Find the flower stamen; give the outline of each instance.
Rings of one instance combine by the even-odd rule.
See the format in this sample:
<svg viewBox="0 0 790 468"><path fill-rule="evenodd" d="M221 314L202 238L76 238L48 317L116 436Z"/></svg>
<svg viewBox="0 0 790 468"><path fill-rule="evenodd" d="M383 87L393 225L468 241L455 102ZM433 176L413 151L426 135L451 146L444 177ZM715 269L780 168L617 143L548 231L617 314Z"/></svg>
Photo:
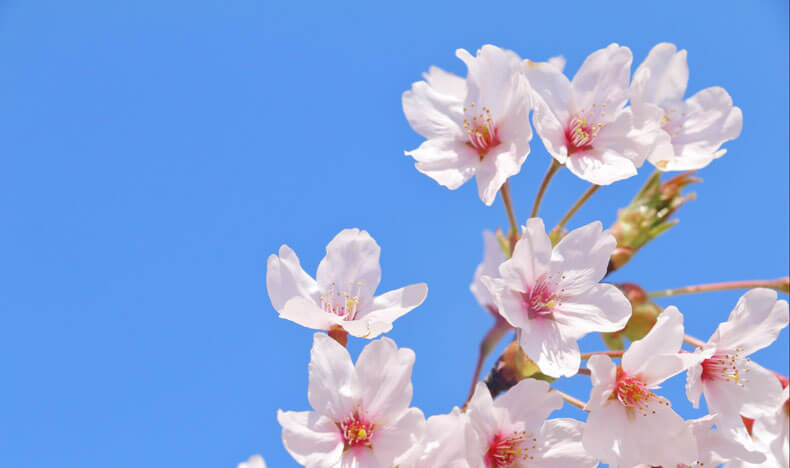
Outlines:
<svg viewBox="0 0 790 468"><path fill-rule="evenodd" d="M489 151L494 147L500 144L497 127L495 125L491 116L491 111L486 107L482 108L482 113L474 114L474 103L470 103L470 109L464 108L464 111L467 116L471 116L471 121L468 117L464 119L464 129L467 135L467 145L471 147L477 151L481 161Z"/></svg>
<svg viewBox="0 0 790 468"><path fill-rule="evenodd" d="M361 282L350 282L347 291L342 291L338 289L336 283L333 282L326 293L320 296L320 300L321 308L326 312L340 317L346 320L353 320L356 315L360 301L360 296ZM356 293L352 292L356 286Z"/></svg>
<svg viewBox="0 0 790 468"><path fill-rule="evenodd" d="M485 463L487 468L508 468L514 466L517 460L531 460L535 457L528 454L529 450L536 447L536 438L532 437L532 434L528 434L523 431L518 431L506 436L501 433L497 433L489 443L489 448L485 456Z"/></svg>

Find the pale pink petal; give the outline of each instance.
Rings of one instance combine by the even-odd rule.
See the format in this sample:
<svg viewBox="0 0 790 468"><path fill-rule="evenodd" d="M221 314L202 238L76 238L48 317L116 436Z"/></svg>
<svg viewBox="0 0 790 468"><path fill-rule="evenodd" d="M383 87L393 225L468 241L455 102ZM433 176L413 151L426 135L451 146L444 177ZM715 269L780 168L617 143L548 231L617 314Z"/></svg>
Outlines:
<svg viewBox="0 0 790 468"><path fill-rule="evenodd" d="M315 280L302 269L298 258L292 249L286 245L282 245L279 251L279 256L271 255L267 261L266 286L272 306L279 312L288 300L294 297L315 298L320 294Z"/></svg>
<svg viewBox="0 0 790 468"><path fill-rule="evenodd" d="M528 85L525 78L521 72L521 60L514 52L491 45L484 45L474 57L465 50L459 48L456 52L457 57L466 63L468 68L467 81L467 95L463 106L468 108L474 105L488 107L491 111L495 121L499 120L516 101L525 97L520 94L527 90L526 100L518 104L530 109L531 105Z"/></svg>
<svg viewBox="0 0 790 468"><path fill-rule="evenodd" d="M518 173L529 152L529 146L526 144L526 151L514 143L508 144L502 143L487 154L478 165L476 171L476 175L479 197L486 205L491 206L496 198L497 194L508 178Z"/></svg>
<svg viewBox="0 0 790 468"><path fill-rule="evenodd" d="M469 416L470 427L476 435L476 439L479 444L480 453L486 453L488 441L500 430L500 420L492 398L487 386L482 382L478 382L472 397L467 407L467 413Z"/></svg>
<svg viewBox="0 0 790 468"><path fill-rule="evenodd" d="M463 120L463 98L441 92L446 90L437 90L428 83L419 80L412 85L412 89L403 93L402 102L404 113L412 128L421 135L427 138L455 138L463 135L461 124Z"/></svg>
<svg viewBox="0 0 790 468"><path fill-rule="evenodd" d="M278 410L277 419L282 428L282 436L283 444L288 452L299 464L311 468L332 468L339 465L343 451L343 437L334 421L316 412L286 412Z"/></svg>
<svg viewBox="0 0 790 468"><path fill-rule="evenodd" d="M470 286L470 290L473 294L480 305L484 308L495 307L495 301L488 288L479 280L483 276L487 276L495 278L499 276L499 265L507 259L494 233L487 230L483 232L484 250L483 260L475 270L473 282Z"/></svg>
<svg viewBox="0 0 790 468"><path fill-rule="evenodd" d="M597 50L588 56L572 80L572 86L577 110L590 107L594 104L600 106L605 105L613 111L624 106L628 98L627 92L629 85L632 56L630 49L614 43L605 48Z"/></svg>
<svg viewBox="0 0 790 468"><path fill-rule="evenodd" d="M651 359L660 354L675 354L680 350L684 336L683 317L675 306L669 306L660 314L656 323L647 335L643 339L633 342L623 355L622 366L629 374L639 374L648 367Z"/></svg>
<svg viewBox="0 0 790 468"><path fill-rule="evenodd" d="M499 313L511 326L519 328L527 326L528 317L523 308L523 300L520 292L515 291L501 279L484 276L480 279L495 299L495 304Z"/></svg>
<svg viewBox="0 0 790 468"><path fill-rule="evenodd" d="M772 372L753 362L749 362L748 367L748 372L743 383L742 392L743 398L740 400L743 405L740 412L743 415L752 418L758 418L772 414L775 410L778 403L782 401L782 388L780 382Z"/></svg>
<svg viewBox="0 0 790 468"><path fill-rule="evenodd" d="M562 330L555 321L546 319L529 320L521 330L520 345L529 358L533 360L544 374L555 378L561 376L570 377L577 374L581 360L579 349L575 338L564 334Z"/></svg>
<svg viewBox="0 0 790 468"><path fill-rule="evenodd" d="M694 408L698 408L699 400L704 388L704 384L701 378L703 370L701 363L691 366L687 370L686 393L687 397L692 404ZM705 350L698 348L695 350L695 354L699 354L705 359L710 358L715 351L715 345L706 345Z"/></svg>
<svg viewBox="0 0 790 468"><path fill-rule="evenodd" d="M717 344L720 349L728 351L734 351L738 350L744 355L749 355L772 344L783 328L787 327L789 318L788 303L783 300L777 301L777 294L774 290L763 288L757 288L749 291L742 296L731 313L728 321L720 324L710 341Z"/></svg>
<svg viewBox="0 0 790 468"><path fill-rule="evenodd" d="M318 265L317 279L322 291L328 291L333 282L337 285L335 289L345 290L349 288L353 291L359 290L359 296L363 298L373 297L373 293L381 280L381 267L378 262L382 250L368 232L355 229L342 229L326 247L326 255Z"/></svg>
<svg viewBox="0 0 790 468"><path fill-rule="evenodd" d="M590 358L587 363L587 367L591 372L591 382L593 387L590 396L586 409L591 411L593 409L605 405L609 398L615 386L616 380L617 367L609 356L599 355L595 355Z"/></svg>
<svg viewBox="0 0 790 468"><path fill-rule="evenodd" d="M259 455L253 455L245 462L239 463L236 468L266 468L266 464L263 458Z"/></svg>
<svg viewBox="0 0 790 468"><path fill-rule="evenodd" d="M562 418L545 421L536 436L536 448L528 451L528 455L535 457L526 464L530 468L583 468L588 467L592 468L598 466L598 460L586 451L582 443L582 433L585 425L581 422L572 419Z"/></svg>
<svg viewBox="0 0 790 468"><path fill-rule="evenodd" d="M552 252L552 246L541 218L531 218L527 220L520 239L516 243L512 257L499 267L500 275L510 288L524 293L526 287L534 285L537 279L548 271Z"/></svg>
<svg viewBox="0 0 790 468"><path fill-rule="evenodd" d="M319 330L328 330L333 325L342 323L342 321L338 316L328 313L319 307L316 303L311 300L300 297L295 297L287 301L280 311L279 317L291 321L308 328Z"/></svg>
<svg viewBox="0 0 790 468"><path fill-rule="evenodd" d="M411 377L415 356L412 350L405 348L398 349L394 341L388 338L382 338L371 342L363 349L358 358L355 366L360 388L360 393L362 405L368 417L377 423L387 424L402 414L408 407L412 397L412 390Z"/></svg>
<svg viewBox="0 0 790 468"><path fill-rule="evenodd" d="M631 160L625 157L620 153L604 147L600 151L592 152L576 153L567 159L566 166L573 174L584 180L596 185L609 185L617 181L631 177L637 174L637 168Z"/></svg>
<svg viewBox="0 0 790 468"><path fill-rule="evenodd" d="M465 79L434 66L430 66L428 73L423 73L423 76L431 88L440 93L451 96L462 102L466 93L466 86Z"/></svg>
<svg viewBox="0 0 790 468"><path fill-rule="evenodd" d="M359 401L360 390L355 369L347 350L333 339L322 333L316 333L310 355L311 359L308 367L309 371L308 399L313 409L329 417L335 421L342 421Z"/></svg>
<svg viewBox="0 0 790 468"><path fill-rule="evenodd" d="M562 274L562 279L558 278L560 286L566 294L574 295L587 289L593 284L600 282L606 274L610 257L617 245L617 241L608 231L604 232L600 220L573 230L563 237L553 250L551 258L551 269L558 274Z"/></svg>
<svg viewBox="0 0 790 468"><path fill-rule="evenodd" d="M669 43L661 43L653 47L644 61L634 73L633 82L641 81L646 78L643 88L631 94L632 101L652 103L662 107L666 107L672 104L682 101L688 81L689 73L686 56L686 50L677 51L676 45ZM631 90L635 91L633 83Z"/></svg>
<svg viewBox="0 0 790 468"><path fill-rule="evenodd" d="M734 106L731 97L723 88L712 87L700 91L689 99L673 113L668 110L667 115L670 120L665 126L672 137L672 143L677 156L666 170L689 170L702 168L713 160L724 154L725 150L719 150L722 144L739 136L742 128L742 111Z"/></svg>
<svg viewBox="0 0 790 468"><path fill-rule="evenodd" d="M467 460L467 437L469 430L468 414L463 413L456 407L450 414L436 415L428 418L426 425L426 432L420 448L420 456L413 468L470 468L478 465L471 465ZM412 466L408 463L403 464L407 466Z"/></svg>
<svg viewBox="0 0 790 468"><path fill-rule="evenodd" d="M536 131L546 149L557 162L564 165L568 159L567 139L565 133L565 125L550 109L546 103L538 99L535 105L535 109L533 115L533 122Z"/></svg>
<svg viewBox="0 0 790 468"><path fill-rule="evenodd" d="M547 382L530 379L524 379L494 401L494 407L506 409L510 416L511 421L523 423L526 431L530 432L536 430L553 411L562 408L563 404L562 396L555 392L551 392Z"/></svg>
<svg viewBox="0 0 790 468"><path fill-rule="evenodd" d="M623 329L631 316L631 304L618 288L610 284L596 284L585 291L567 299L563 299L556 307L554 311L554 318L567 335L579 338L591 332L614 332Z"/></svg>
<svg viewBox="0 0 790 468"><path fill-rule="evenodd" d="M357 321L365 323L366 332L361 334L353 333L357 336L372 338L390 330L394 321L418 306L424 301L427 295L428 289L426 283L419 283L385 293L374 298L372 302L358 314Z"/></svg>
<svg viewBox="0 0 790 468"><path fill-rule="evenodd" d="M415 150L404 153L414 158L417 162L415 166L417 170L430 177L440 184L452 190L457 189L473 176L479 163L479 156L476 151L461 140L449 138L436 138L425 141Z"/></svg>
<svg viewBox="0 0 790 468"><path fill-rule="evenodd" d="M399 464L399 460L405 457L409 449L418 444L424 435L426 422L422 411L417 408L408 408L400 418L390 423L376 428L372 437L373 454L378 464L372 466L391 467Z"/></svg>

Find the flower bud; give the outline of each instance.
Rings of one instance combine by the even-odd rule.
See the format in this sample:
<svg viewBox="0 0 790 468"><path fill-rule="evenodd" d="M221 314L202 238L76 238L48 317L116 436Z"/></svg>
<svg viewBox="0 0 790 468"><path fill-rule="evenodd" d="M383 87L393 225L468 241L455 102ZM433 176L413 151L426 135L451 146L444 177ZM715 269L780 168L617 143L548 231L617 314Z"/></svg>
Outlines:
<svg viewBox="0 0 790 468"><path fill-rule="evenodd" d="M639 286L633 283L622 283L617 286L630 301L632 308L632 315L624 328L618 332L608 333L602 333L602 338L605 344L611 349L624 349L623 336L631 341L635 341L644 338L656 323L658 316L663 310L659 305L649 299L645 290Z"/></svg>
<svg viewBox="0 0 790 468"><path fill-rule="evenodd" d="M485 381L493 397L505 391L517 384L520 381L527 378L533 378L541 380L552 379L541 373L539 368L522 350L517 341L512 341L505 349L503 353L499 358L486 378Z"/></svg>
<svg viewBox="0 0 790 468"><path fill-rule="evenodd" d="M617 248L613 254L610 262L609 271L613 271L625 265L640 248L677 224L677 220L668 220L684 203L697 197L695 193L683 194L682 189L688 185L702 180L692 176L693 172L681 174L663 183L660 182L661 172L655 172L648 180L628 206L618 210L618 219L611 227L609 231L617 240Z"/></svg>

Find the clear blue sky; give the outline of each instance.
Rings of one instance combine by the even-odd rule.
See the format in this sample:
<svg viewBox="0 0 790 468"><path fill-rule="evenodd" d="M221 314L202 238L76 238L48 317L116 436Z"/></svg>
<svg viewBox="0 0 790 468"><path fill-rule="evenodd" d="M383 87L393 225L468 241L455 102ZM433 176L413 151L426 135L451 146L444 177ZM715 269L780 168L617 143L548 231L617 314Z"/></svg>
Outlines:
<svg viewBox="0 0 790 468"><path fill-rule="evenodd" d="M416 351L414 403L428 415L448 411L465 398L479 340L491 321L467 289L482 252L481 230L507 223L501 203L485 207L471 183L452 193L416 171L404 152L422 141L402 116L400 94L432 64L463 74L453 50L493 43L537 60L563 53L573 74L587 54L614 41L631 47L638 64L656 42L670 41L689 51L691 93L711 85L725 86L745 115L741 138L726 145L730 153L701 172L699 199L681 210L679 226L648 247L613 279L660 289L704 282L783 276L788 272L788 2L676 1L629 4L618 2L455 2L261 3L250 0L105 2L4 1L0 6L0 131L0 467L229 467L259 452L276 468L294 465L281 445L275 409L307 410L307 365L313 332L277 318L265 291L266 258L285 242L296 250L307 270L313 274L327 242L343 227L366 228L382 246L383 291L424 280L430 289L426 303L398 321L389 336ZM706 339L730 311L740 293L728 291L661 302L680 306L690 333ZM637 177L599 191L574 220L573 227L600 218L607 227L651 171L646 165ZM512 180L517 216L523 221L549 157L537 139L521 173ZM542 209L552 225L586 186L566 172L555 179ZM787 329L774 347L755 356L759 362L787 374ZM685 377L670 380L666 393L683 416L696 416L682 393ZM588 384L580 376L562 387L580 398L587 398ZM598 337L584 341L587 350L603 349ZM355 357L364 342L354 339L349 347Z"/></svg>

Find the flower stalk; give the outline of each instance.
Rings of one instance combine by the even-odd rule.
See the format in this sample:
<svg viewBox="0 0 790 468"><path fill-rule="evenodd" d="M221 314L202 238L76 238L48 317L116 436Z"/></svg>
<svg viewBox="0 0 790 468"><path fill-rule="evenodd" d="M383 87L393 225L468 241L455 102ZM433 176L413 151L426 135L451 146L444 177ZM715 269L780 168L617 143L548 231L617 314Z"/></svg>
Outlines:
<svg viewBox="0 0 790 468"><path fill-rule="evenodd" d="M648 298L668 297L686 294L740 289L763 288L774 289L781 292L790 293L790 277L784 277L772 280L754 280L742 281L724 282L707 284L655 291L647 294Z"/></svg>
<svg viewBox="0 0 790 468"><path fill-rule="evenodd" d="M532 211L530 217L537 217L539 212L539 208L548 186L553 177L562 166L556 159L552 158L551 163L542 181L534 201Z"/></svg>

